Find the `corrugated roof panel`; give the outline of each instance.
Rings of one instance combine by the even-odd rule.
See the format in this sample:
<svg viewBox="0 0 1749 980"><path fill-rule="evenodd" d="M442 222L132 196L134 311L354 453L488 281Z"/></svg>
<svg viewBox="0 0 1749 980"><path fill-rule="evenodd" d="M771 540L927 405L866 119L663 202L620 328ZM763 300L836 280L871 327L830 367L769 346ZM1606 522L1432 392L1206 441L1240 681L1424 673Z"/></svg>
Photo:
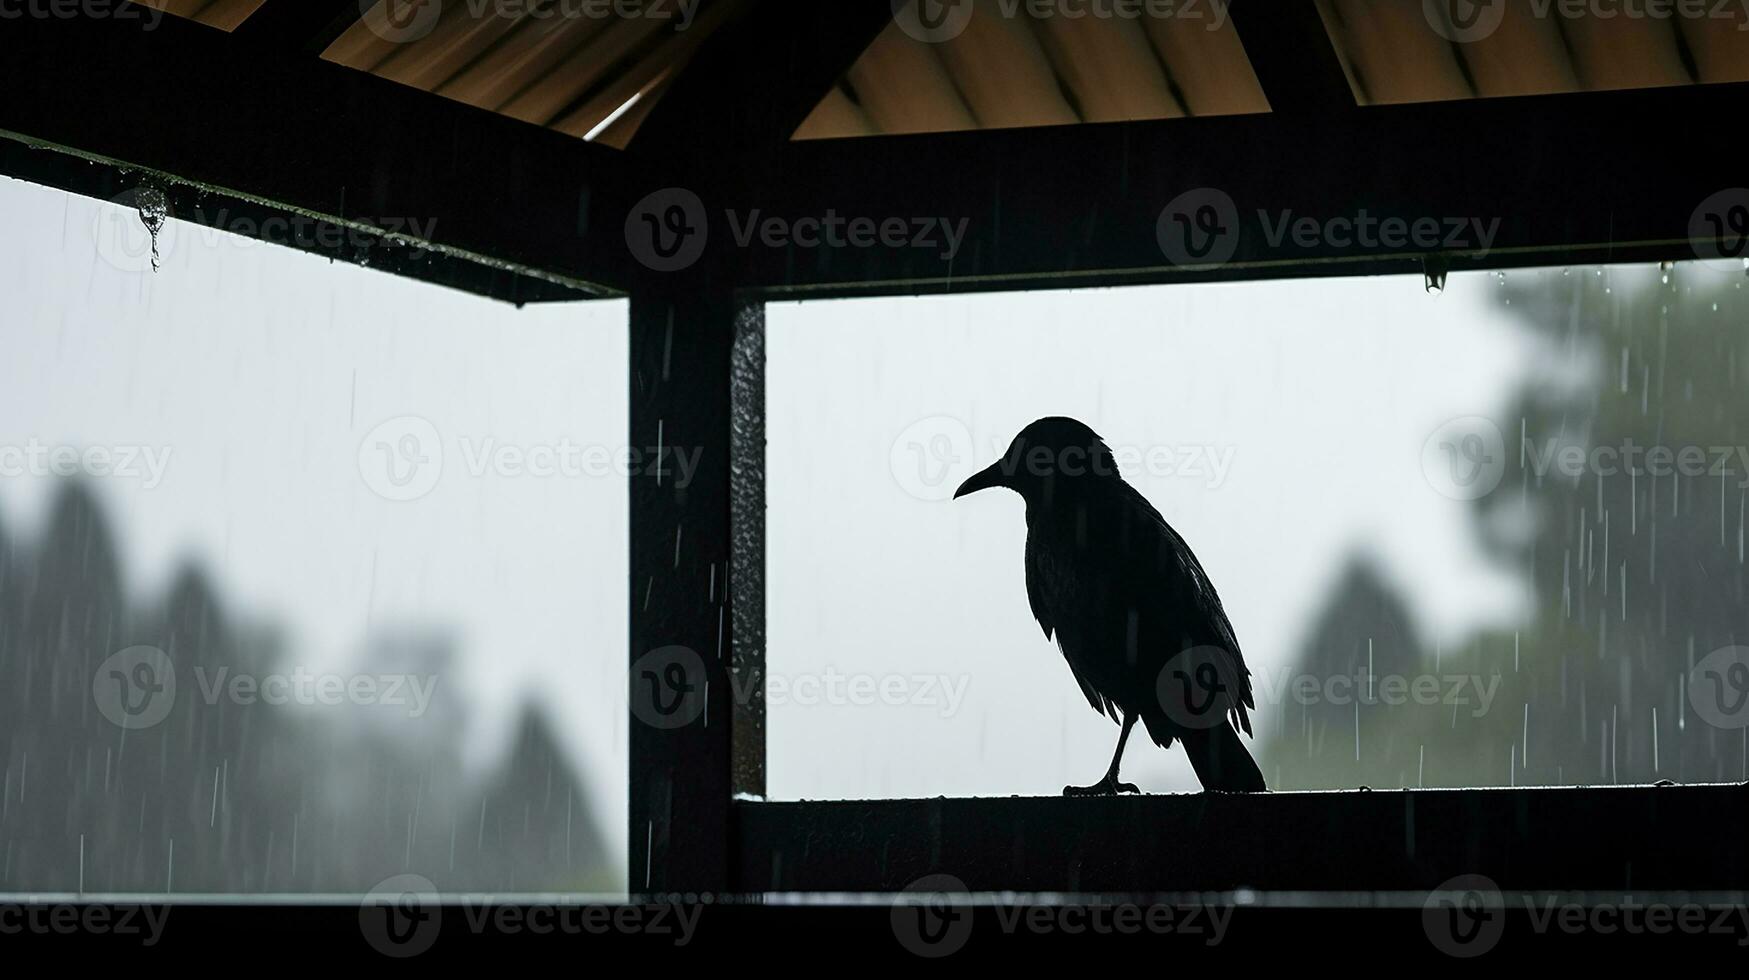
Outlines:
<svg viewBox="0 0 1749 980"><path fill-rule="evenodd" d="M928 0L928 7L906 6L794 134L797 140L859 135L1002 128L1268 111L1268 103L1223 5L1175 4L1172 17L1148 14L1164 8L1097 7L1081 16L1061 16L1036 4L975 0L946 4Z"/></svg>
<svg viewBox="0 0 1749 980"><path fill-rule="evenodd" d="M554 0L496 0L482 4L435 4L422 16L417 8L407 8L399 19L389 17L380 1L326 50L326 59L482 108L581 137L592 137L610 145L623 145L665 90L665 83L746 0L699 0L696 7L671 3L639 5L636 16L623 16L621 7Z"/></svg>

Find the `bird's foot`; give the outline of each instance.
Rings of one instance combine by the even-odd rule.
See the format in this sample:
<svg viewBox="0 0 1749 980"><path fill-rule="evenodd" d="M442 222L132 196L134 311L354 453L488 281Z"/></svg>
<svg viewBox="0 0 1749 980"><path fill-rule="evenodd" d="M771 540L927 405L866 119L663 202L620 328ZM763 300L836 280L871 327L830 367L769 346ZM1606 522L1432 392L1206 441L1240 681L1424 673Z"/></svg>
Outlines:
<svg viewBox="0 0 1749 980"><path fill-rule="evenodd" d="M1140 790L1135 784L1118 782L1114 775L1109 774L1101 782L1088 786L1065 786L1064 797L1085 797L1112 796L1125 793L1140 794Z"/></svg>

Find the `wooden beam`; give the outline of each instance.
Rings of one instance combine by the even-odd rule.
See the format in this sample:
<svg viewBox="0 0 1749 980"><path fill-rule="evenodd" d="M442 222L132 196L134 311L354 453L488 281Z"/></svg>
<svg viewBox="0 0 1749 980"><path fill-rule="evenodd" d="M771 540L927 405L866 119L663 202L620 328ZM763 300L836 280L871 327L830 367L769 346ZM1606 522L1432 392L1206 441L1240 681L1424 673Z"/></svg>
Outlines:
<svg viewBox="0 0 1749 980"><path fill-rule="evenodd" d="M729 602L731 545L732 355L741 309L727 293L693 285L633 293L630 318L630 443L645 461L630 482L629 696L629 887L634 892L721 892L730 888L733 685L730 674L736 610Z"/></svg>
<svg viewBox="0 0 1749 980"><path fill-rule="evenodd" d="M1273 112L1294 115L1326 115L1355 109L1356 102L1314 0L1229 0L1229 14Z"/></svg>
<svg viewBox="0 0 1749 980"><path fill-rule="evenodd" d="M707 158L719 153L782 146L894 15L890 0L763 0L713 33L676 79L628 147L635 153L668 155L684 147L690 154L709 147Z"/></svg>
<svg viewBox="0 0 1749 980"><path fill-rule="evenodd" d="M262 45L281 52L317 56L361 18L364 10L359 0L265 0L262 4L232 31L234 37Z"/></svg>
<svg viewBox="0 0 1749 980"><path fill-rule="evenodd" d="M417 220L438 253L487 265L501 276L556 283L586 295L613 294L631 280L622 222L644 176L627 168L622 154L417 91L316 58L266 51L192 22L166 17L152 31L131 20L31 18L0 22L8 57L0 60L0 132L23 144L67 148L81 156L170 177L192 188L346 224Z"/></svg>
<svg viewBox="0 0 1749 980"><path fill-rule="evenodd" d="M739 887L749 891L895 892L927 874L952 873L973 892L1189 893L1247 888L1263 891L1428 892L1461 875L1484 875L1501 889L1740 891L1749 887L1749 840L1739 830L1749 818L1749 785L1712 786L1162 795L1086 800L1055 798L953 799L739 804Z"/></svg>
<svg viewBox="0 0 1749 980"><path fill-rule="evenodd" d="M1726 84L1652 90L1552 95L1363 108L1331 116L1259 115L794 142L776 154L712 160L713 174L696 176L712 222L708 255L736 285L772 296L812 297L1418 272L1428 254L1443 255L1453 270L1693 258L1689 231L1703 200L1743 183L1732 130L1716 121L1749 113L1749 84ZM1184 265L1162 250L1160 217L1172 203L1207 191L1230 198L1231 251L1220 261ZM731 212L744 227L753 212L783 227L827 217L897 220L910 229L898 246L867 238L815 245L754 235L738 242L726 220ZM1437 234L1415 240L1379 234L1384 222L1436 222ZM1325 223L1371 221L1373 234L1324 234ZM964 232L952 250L939 228L944 219ZM1281 224L1308 218L1317 226L1308 238ZM1678 152L1667 140L1672 131L1686 134Z"/></svg>

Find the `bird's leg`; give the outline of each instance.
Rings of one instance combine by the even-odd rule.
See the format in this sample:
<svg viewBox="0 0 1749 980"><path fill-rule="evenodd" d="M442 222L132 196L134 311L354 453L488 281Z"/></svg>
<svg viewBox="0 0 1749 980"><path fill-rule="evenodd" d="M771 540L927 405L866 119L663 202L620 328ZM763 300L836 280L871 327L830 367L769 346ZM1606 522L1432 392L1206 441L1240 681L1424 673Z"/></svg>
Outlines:
<svg viewBox="0 0 1749 980"><path fill-rule="evenodd" d="M1098 783L1086 787L1066 786L1063 795L1072 797L1116 795L1122 793L1140 793L1139 788L1133 784L1118 782L1118 774L1121 760L1129 734L1136 721L1136 713L1126 710L1122 724L1121 733L1109 768L1103 779Z"/></svg>

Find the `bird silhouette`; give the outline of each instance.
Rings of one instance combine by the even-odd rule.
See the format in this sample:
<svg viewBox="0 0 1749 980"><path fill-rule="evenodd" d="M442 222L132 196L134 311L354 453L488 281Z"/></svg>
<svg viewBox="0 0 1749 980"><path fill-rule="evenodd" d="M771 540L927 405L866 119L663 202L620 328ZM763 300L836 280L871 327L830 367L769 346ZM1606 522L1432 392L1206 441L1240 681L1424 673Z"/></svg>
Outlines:
<svg viewBox="0 0 1749 980"><path fill-rule="evenodd" d="M1110 448L1088 426L1070 418L1050 417L1026 426L998 461L967 479L955 492L955 499L985 488L1003 487L1019 493L1026 506L1025 578L1030 606L1047 639L1055 639L1090 706L1122 725L1118 743L1105 778L1089 787L1065 787L1065 796L1094 796L1139 791L1117 779L1125 745L1138 718L1160 747L1182 744L1205 791L1260 792L1268 788L1234 727L1251 734L1249 711L1255 708L1250 679L1233 630L1212 583L1188 545L1149 502L1120 477Z"/></svg>

